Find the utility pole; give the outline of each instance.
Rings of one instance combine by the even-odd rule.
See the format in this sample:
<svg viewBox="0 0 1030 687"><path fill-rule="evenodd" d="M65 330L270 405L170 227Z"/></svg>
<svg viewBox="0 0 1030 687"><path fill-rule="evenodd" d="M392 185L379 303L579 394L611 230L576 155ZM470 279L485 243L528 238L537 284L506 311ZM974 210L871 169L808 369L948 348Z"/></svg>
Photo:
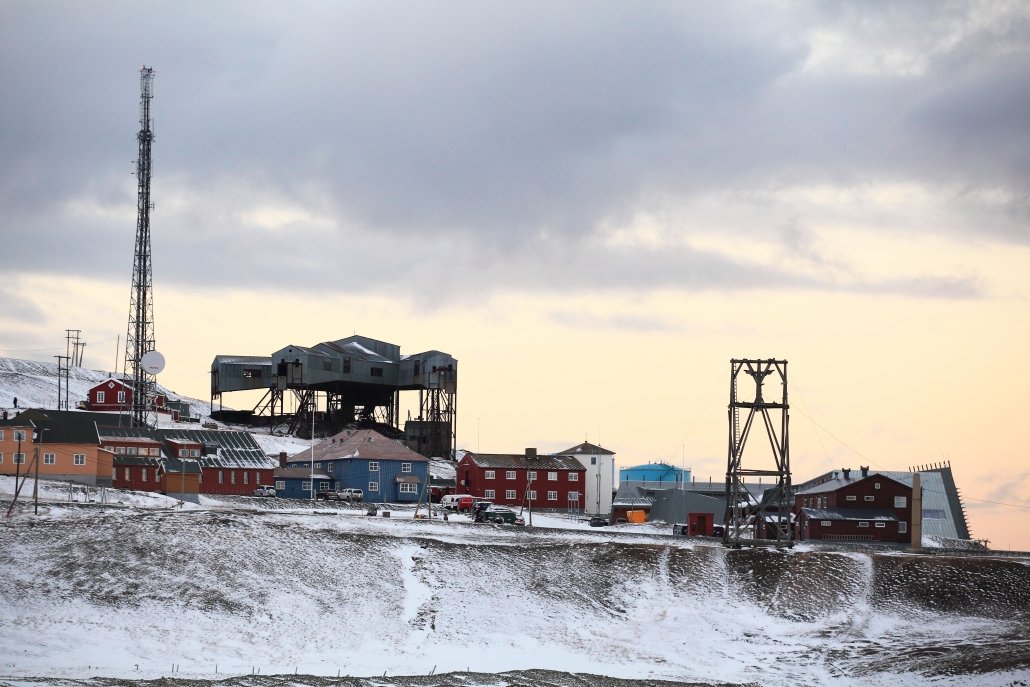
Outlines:
<svg viewBox="0 0 1030 687"><path fill-rule="evenodd" d="M152 281L150 213L154 206L151 200L151 150L154 137L151 110L154 70L143 66L140 73L140 128L138 134L138 156L136 163L138 194L137 207L138 211L129 316L125 355L125 372L132 377L132 421L135 426L153 426L150 416L151 404L151 392L155 376L145 371L142 360L144 355L155 348Z"/></svg>

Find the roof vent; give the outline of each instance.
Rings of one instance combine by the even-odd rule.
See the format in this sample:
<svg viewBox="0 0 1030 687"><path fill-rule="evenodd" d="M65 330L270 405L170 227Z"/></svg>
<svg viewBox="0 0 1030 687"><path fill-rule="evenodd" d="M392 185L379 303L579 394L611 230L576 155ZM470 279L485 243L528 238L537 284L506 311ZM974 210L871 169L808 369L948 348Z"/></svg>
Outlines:
<svg viewBox="0 0 1030 687"><path fill-rule="evenodd" d="M850 468L844 468L843 470L842 468L843 478L846 480L850 479Z"/></svg>
<svg viewBox="0 0 1030 687"><path fill-rule="evenodd" d="M525 455L527 460L535 460L537 457L537 448L525 448Z"/></svg>

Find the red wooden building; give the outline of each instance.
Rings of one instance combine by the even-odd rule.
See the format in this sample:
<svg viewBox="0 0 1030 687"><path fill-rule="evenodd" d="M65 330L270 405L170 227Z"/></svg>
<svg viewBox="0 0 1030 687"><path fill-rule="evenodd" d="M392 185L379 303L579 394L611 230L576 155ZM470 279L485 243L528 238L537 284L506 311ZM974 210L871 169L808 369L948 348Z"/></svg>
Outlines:
<svg viewBox="0 0 1030 687"><path fill-rule="evenodd" d="M912 487L877 473L870 474L867 467L862 467L859 475L853 477L851 469L843 469L840 476L799 492L795 495L796 539L867 542L911 543L912 501Z"/></svg>
<svg viewBox="0 0 1030 687"><path fill-rule="evenodd" d="M89 390L87 396L86 409L92 411L124 411L131 409L133 392L132 387L121 380L110 378L96 385Z"/></svg>
<svg viewBox="0 0 1030 687"><path fill-rule="evenodd" d="M143 428L123 428L103 427L100 438L102 447L114 454L113 487L167 493L185 493L251 495L257 485L272 485L277 460L266 456L249 434L242 432L192 430L155 430Z"/></svg>
<svg viewBox="0 0 1030 687"><path fill-rule="evenodd" d="M539 456L534 449L527 449L525 454L477 454L469 452L458 463L456 473L458 491L487 499L497 504L516 506L531 504L534 509L574 510L581 511L585 505L585 467L575 458L567 456Z"/></svg>

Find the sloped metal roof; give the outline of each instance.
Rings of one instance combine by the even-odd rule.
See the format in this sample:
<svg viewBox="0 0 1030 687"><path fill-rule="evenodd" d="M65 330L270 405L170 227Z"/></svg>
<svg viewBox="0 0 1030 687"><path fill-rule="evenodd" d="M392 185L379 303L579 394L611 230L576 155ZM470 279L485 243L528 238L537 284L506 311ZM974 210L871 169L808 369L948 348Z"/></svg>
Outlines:
<svg viewBox="0 0 1030 687"><path fill-rule="evenodd" d="M609 450L594 444L587 442L576 445L564 451L560 451L555 455L576 455L580 454L591 455L615 455L615 452Z"/></svg>
<svg viewBox="0 0 1030 687"><path fill-rule="evenodd" d="M579 461L572 457L556 455L538 455L533 458L529 458L524 454L485 454L468 452L466 456L476 463L479 467L489 469L521 469L541 471L552 470L577 471L583 471L584 467Z"/></svg>

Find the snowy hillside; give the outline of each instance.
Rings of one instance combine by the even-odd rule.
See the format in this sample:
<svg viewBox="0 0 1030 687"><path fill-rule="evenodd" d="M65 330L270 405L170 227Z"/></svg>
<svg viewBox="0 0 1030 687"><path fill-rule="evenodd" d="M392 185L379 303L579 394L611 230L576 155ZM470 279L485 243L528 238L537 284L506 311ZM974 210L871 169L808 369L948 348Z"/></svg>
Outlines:
<svg viewBox="0 0 1030 687"><path fill-rule="evenodd" d="M14 408L16 398L18 408L35 408L58 409L58 363L41 362L7 358L0 358L0 409L10 410ZM89 389L111 377L112 373L71 366L68 370L67 383L62 369L60 379L61 403L67 397L69 408L75 408L78 402L86 400ZM203 417L208 415L209 403L204 401L181 396L157 384L157 390L171 400L181 400L189 403L192 417Z"/></svg>
<svg viewBox="0 0 1030 687"><path fill-rule="evenodd" d="M25 508L0 526L0 682L40 685L38 678L83 678L95 675L142 680L168 675L187 680L250 674L388 676L542 669L628 678L772 685L937 684L1007 684L1030 677L1030 566L1018 559L834 552L803 546L790 552L731 550L628 526L607 530L541 528L559 521L540 515L534 529L471 524L462 516L418 522L405 509L370 518L362 508L334 507L312 511L283 500L241 499L186 509L47 505L40 518ZM448 684L511 684L495 677L472 680L465 676ZM542 684L587 684L569 676ZM360 684L394 684L377 678Z"/></svg>

